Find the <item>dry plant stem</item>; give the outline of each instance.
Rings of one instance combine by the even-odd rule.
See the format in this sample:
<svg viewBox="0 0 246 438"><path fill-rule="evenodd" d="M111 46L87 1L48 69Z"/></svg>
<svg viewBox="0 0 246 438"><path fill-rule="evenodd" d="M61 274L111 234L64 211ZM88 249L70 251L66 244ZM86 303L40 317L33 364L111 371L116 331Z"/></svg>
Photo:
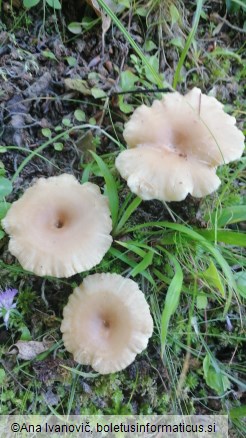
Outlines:
<svg viewBox="0 0 246 438"><path fill-rule="evenodd" d="M218 13L213 13L211 18L214 18L215 20L223 22L225 24L232 29L238 32L242 33L246 33L246 30L237 26L234 25L229 22L225 17L221 17Z"/></svg>
<svg viewBox="0 0 246 438"><path fill-rule="evenodd" d="M178 383L177 390L176 394L178 398L180 397L185 381L188 371L189 371L190 357L191 356L190 351L187 351L186 354L182 369Z"/></svg>

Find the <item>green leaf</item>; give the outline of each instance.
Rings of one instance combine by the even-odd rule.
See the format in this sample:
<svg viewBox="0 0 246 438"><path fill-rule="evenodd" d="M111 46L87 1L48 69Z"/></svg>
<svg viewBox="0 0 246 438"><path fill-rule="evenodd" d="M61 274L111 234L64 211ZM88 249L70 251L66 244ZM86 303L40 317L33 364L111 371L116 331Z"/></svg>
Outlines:
<svg viewBox="0 0 246 438"><path fill-rule="evenodd" d="M76 111L75 109L74 115L77 121L82 122L83 122L87 119L86 118L85 112L79 109L77 109Z"/></svg>
<svg viewBox="0 0 246 438"><path fill-rule="evenodd" d="M0 230L0 241L5 235L4 231Z"/></svg>
<svg viewBox="0 0 246 438"><path fill-rule="evenodd" d="M231 419L237 419L241 418L246 417L246 405L242 405L242 406L235 407L231 409L230 408L229 414Z"/></svg>
<svg viewBox="0 0 246 438"><path fill-rule="evenodd" d="M54 9L59 10L61 9L61 4L59 0L46 0L46 2L50 7Z"/></svg>
<svg viewBox="0 0 246 438"><path fill-rule="evenodd" d="M134 107L130 104L126 103L123 95L119 95L119 99L118 101L120 110L124 113L127 114L131 113L134 109Z"/></svg>
<svg viewBox="0 0 246 438"><path fill-rule="evenodd" d="M170 8L170 12L172 24L172 26L180 20L180 15L178 10L174 4L172 3L171 2Z"/></svg>
<svg viewBox="0 0 246 438"><path fill-rule="evenodd" d="M197 309L202 310L206 309L207 308L208 300L206 295L201 293L199 293L196 298L196 305Z"/></svg>
<svg viewBox="0 0 246 438"><path fill-rule="evenodd" d="M157 49L157 45L151 40L147 40L144 45L144 50L147 52L149 52L155 49Z"/></svg>
<svg viewBox="0 0 246 438"><path fill-rule="evenodd" d="M74 67L77 63L77 62L76 58L72 56L69 56L65 58L68 63L70 67Z"/></svg>
<svg viewBox="0 0 246 438"><path fill-rule="evenodd" d="M31 8L37 5L40 1L41 0L24 0L23 3L24 7L29 8Z"/></svg>
<svg viewBox="0 0 246 438"><path fill-rule="evenodd" d="M63 143L59 142L55 142L53 145L55 150L58 151L62 151L64 147Z"/></svg>
<svg viewBox="0 0 246 438"><path fill-rule="evenodd" d="M226 376L222 374L219 367L214 365L217 365L216 362L212 361L209 354L207 354L204 359L203 361L203 365L204 377L206 382L209 387L216 391L218 395L220 395L224 394L226 390L230 388L230 384L229 380Z"/></svg>
<svg viewBox="0 0 246 438"><path fill-rule="evenodd" d="M146 78L152 83L150 84L154 84L158 85L158 81L156 79L156 74L157 76L159 73L159 60L157 55L153 55L148 58L149 64L153 69L156 73L154 76L147 66L145 66L145 72Z"/></svg>
<svg viewBox="0 0 246 438"><path fill-rule="evenodd" d="M108 167L101 157L98 156L95 152L91 151L91 153L102 173L105 180L110 209L112 218L113 226L113 227L116 225L118 216L119 205L119 201L117 187L115 180Z"/></svg>
<svg viewBox="0 0 246 438"><path fill-rule="evenodd" d="M67 127L71 127L72 125L72 124L69 118L64 117L62 120L62 124Z"/></svg>
<svg viewBox="0 0 246 438"><path fill-rule="evenodd" d="M165 347L168 330L169 324L171 317L177 309L179 303L180 295L182 289L183 279L183 273L181 267L179 263L174 256L165 250L164 250L173 265L175 270L175 274L168 288L165 300L164 308L162 313L161 322L161 344L162 354L163 354Z"/></svg>
<svg viewBox="0 0 246 438"><path fill-rule="evenodd" d="M237 205L235 206L230 206L225 208L221 210L217 216L217 225L219 228L224 226L230 224L241 222L246 220L246 210L245 205ZM214 224L216 219L216 215L214 212L212 215L212 223Z"/></svg>
<svg viewBox="0 0 246 438"><path fill-rule="evenodd" d="M0 220L4 218L5 217L7 212L11 205L11 203L5 202L0 202Z"/></svg>
<svg viewBox="0 0 246 438"><path fill-rule="evenodd" d="M42 55L46 58L57 61L58 63L58 61L56 57L53 52L52 52L49 50L44 50L43 52L42 50Z"/></svg>
<svg viewBox="0 0 246 438"><path fill-rule="evenodd" d="M107 97L107 94L104 92L105 91L98 88L91 88L91 93L92 95L95 99Z"/></svg>
<svg viewBox="0 0 246 438"><path fill-rule="evenodd" d="M210 260L210 264L206 271L202 272L201 276L206 279L209 285L212 286L216 287L220 292L223 297L225 297L225 291L224 286L222 282L221 277L215 265L212 260Z"/></svg>
<svg viewBox="0 0 246 438"><path fill-rule="evenodd" d="M44 137L48 138L50 139L52 135L51 130L48 128L43 128L41 131Z"/></svg>
<svg viewBox="0 0 246 438"><path fill-rule="evenodd" d="M223 230L217 230L217 232L213 229L200 230L196 229L196 232L205 237L208 241L213 241L214 243L216 239L217 242L222 242L231 245L242 247L246 247L246 234L241 233L237 231Z"/></svg>
<svg viewBox="0 0 246 438"><path fill-rule="evenodd" d="M147 7L138 7L135 12L136 14L142 17L146 17L148 12L146 8Z"/></svg>
<svg viewBox="0 0 246 438"><path fill-rule="evenodd" d="M133 89L134 85L139 79L138 77L129 70L126 70L122 72L120 76L120 86L122 91L128 91L132 89Z"/></svg>
<svg viewBox="0 0 246 438"><path fill-rule="evenodd" d="M5 370L2 368L0 368L0 385L3 385L6 375Z"/></svg>
<svg viewBox="0 0 246 438"><path fill-rule="evenodd" d="M67 26L69 31L74 34L77 35L82 33L82 28L81 23L77 22L72 22Z"/></svg>
<svg viewBox="0 0 246 438"><path fill-rule="evenodd" d="M4 177L0 177L0 199L1 199L7 196L11 193L13 188L12 185L11 181Z"/></svg>

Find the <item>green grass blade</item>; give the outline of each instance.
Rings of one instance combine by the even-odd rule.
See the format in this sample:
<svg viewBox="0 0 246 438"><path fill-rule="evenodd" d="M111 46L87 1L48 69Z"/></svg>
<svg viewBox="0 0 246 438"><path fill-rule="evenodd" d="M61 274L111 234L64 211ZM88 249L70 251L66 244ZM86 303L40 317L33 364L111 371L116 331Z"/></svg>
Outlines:
<svg viewBox="0 0 246 438"><path fill-rule="evenodd" d="M154 255L153 251L149 251L143 258L141 262L137 264L137 266L136 267L132 269L131 274L132 277L134 277L139 274L146 270L152 263L153 259L153 255Z"/></svg>
<svg viewBox="0 0 246 438"><path fill-rule="evenodd" d="M163 250L167 255L174 266L175 274L168 288L167 294L165 300L164 308L162 313L161 322L161 344L162 356L164 351L165 347L168 330L169 324L171 317L177 309L178 305L183 282L183 273L180 265L176 258L168 252L163 249Z"/></svg>
<svg viewBox="0 0 246 438"><path fill-rule="evenodd" d="M127 208L123 214L118 224L115 229L114 234L116 235L120 233L123 227L127 221L137 208L140 204L142 200L138 197L136 197Z"/></svg>
<svg viewBox="0 0 246 438"><path fill-rule="evenodd" d="M200 18L202 10L203 2L203 0L197 0L197 6L194 19L194 23L183 50L180 57L174 76L173 85L173 87L175 90L180 79L180 73L184 63L186 57L193 40L196 33Z"/></svg>
<svg viewBox="0 0 246 438"><path fill-rule="evenodd" d="M128 258L126 254L122 253L118 250L114 248L111 247L109 250L109 253L118 259L119 259L129 266L133 268L135 268L137 265L138 264L131 259ZM152 285L156 287L156 284L153 278L147 271L144 271L140 274L149 281Z"/></svg>
<svg viewBox="0 0 246 438"><path fill-rule="evenodd" d="M114 178L105 162L96 153L92 151L90 151L93 157L97 163L103 175L106 184L107 194L109 200L109 204L112 218L113 226L113 227L116 225L118 216L119 204L117 185Z"/></svg>

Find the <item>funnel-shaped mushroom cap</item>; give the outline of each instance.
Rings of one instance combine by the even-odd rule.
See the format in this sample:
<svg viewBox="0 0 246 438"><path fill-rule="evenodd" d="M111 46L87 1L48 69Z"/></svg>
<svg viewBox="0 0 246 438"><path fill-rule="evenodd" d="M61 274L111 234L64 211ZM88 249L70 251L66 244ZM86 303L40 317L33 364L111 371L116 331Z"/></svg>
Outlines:
<svg viewBox="0 0 246 438"><path fill-rule="evenodd" d="M216 166L241 158L244 148L244 135L235 125L236 119L223 111L223 105L214 98L203 94L196 87L184 96L176 92L165 95L161 101L154 101L151 108L143 105L136 109L125 128L124 137L128 145L129 149L120 153L116 161L116 166L123 178L127 180L130 189L144 200L157 199L164 201L178 201L184 199L189 193L196 197L202 197L216 190L220 184L220 180L216 174Z"/></svg>
<svg viewBox="0 0 246 438"><path fill-rule="evenodd" d="M99 263L111 245L112 239L110 235L112 225L107 198L101 195L99 187L91 183L80 184L72 175L64 174L57 177L41 178L31 187L27 189L21 198L13 203L2 223L3 227L10 236L9 250L19 261L24 268L40 276L68 277L80 272L88 270Z"/></svg>
<svg viewBox="0 0 246 438"><path fill-rule="evenodd" d="M143 294L139 289L137 283L120 275L106 273L108 274L96 274L86 277L81 285L75 289L64 309L63 319L61 329L66 349L73 354L74 358L78 363L90 365L97 371L102 374L112 373L124 369L135 359L136 355L147 347L148 340L153 330L153 324L148 305Z"/></svg>

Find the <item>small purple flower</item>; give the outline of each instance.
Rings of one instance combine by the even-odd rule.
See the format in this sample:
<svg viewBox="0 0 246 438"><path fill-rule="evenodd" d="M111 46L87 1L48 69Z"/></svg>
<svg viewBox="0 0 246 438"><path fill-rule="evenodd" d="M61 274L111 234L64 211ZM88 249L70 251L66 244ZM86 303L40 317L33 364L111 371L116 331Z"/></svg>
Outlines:
<svg viewBox="0 0 246 438"><path fill-rule="evenodd" d="M0 316L3 317L6 328L8 328L8 322L11 311L12 308L13 310L16 306L16 303L13 303L14 298L15 296L18 292L18 290L14 289L7 289L3 292L0 292Z"/></svg>

